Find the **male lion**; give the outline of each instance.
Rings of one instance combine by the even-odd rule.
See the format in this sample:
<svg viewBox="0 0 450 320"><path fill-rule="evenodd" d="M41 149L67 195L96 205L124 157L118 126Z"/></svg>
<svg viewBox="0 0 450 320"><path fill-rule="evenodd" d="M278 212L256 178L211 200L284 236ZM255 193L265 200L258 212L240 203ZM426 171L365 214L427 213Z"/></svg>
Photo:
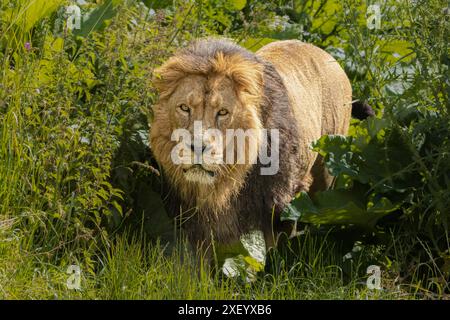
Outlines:
<svg viewBox="0 0 450 320"><path fill-rule="evenodd" d="M280 213L299 191L312 192L330 187L331 178L322 163L322 159L310 149L310 144L324 134L347 134L352 106L352 93L350 83L346 75L335 59L318 47L295 40L274 42L265 46L254 54L227 40L219 39L204 39L196 41L188 47L180 50L156 71L155 84L160 94L159 100L153 107L154 119L151 125L150 144L155 158L161 166L171 188L168 207L170 213L180 219L192 244L207 250L212 240L224 244L239 240L242 234L258 229L263 231L267 246L273 246L278 231L288 231L285 224L280 221ZM214 127L225 135L226 129L252 130L244 150L247 161L243 163L174 163L172 153L179 141L171 141L174 130L184 128L194 136L194 121L201 121L203 131ZM263 129L277 129L279 133L279 168L275 174L261 175L262 163L257 159L262 140ZM189 156L200 156L214 145L214 140L201 138L200 151L190 141L186 147L194 152Z"/></svg>

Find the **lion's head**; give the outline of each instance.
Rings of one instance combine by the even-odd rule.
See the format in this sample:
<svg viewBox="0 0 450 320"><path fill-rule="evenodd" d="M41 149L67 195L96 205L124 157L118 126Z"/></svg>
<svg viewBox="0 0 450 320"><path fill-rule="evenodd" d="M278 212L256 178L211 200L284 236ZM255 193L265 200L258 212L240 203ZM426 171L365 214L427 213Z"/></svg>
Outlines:
<svg viewBox="0 0 450 320"><path fill-rule="evenodd" d="M260 105L263 94L263 66L258 62L253 54L228 41L208 39L197 41L187 48L179 51L156 71L155 84L159 92L159 100L153 107L154 120L151 125L150 141L153 154L164 170L171 183L178 191L184 200L196 206L205 205L219 209L227 203L233 193L238 192L257 157L262 125L260 117ZM237 139L226 139L229 129L240 129L246 132L246 142L244 148L245 162L240 161L239 148L235 145ZM188 132L191 138L184 141L173 139L180 128L184 132ZM174 162L174 154L189 160L181 163ZM231 144L235 147L231 158L226 156ZM212 131L222 134L221 144L217 135L207 134ZM204 161L197 163L200 158Z"/></svg>

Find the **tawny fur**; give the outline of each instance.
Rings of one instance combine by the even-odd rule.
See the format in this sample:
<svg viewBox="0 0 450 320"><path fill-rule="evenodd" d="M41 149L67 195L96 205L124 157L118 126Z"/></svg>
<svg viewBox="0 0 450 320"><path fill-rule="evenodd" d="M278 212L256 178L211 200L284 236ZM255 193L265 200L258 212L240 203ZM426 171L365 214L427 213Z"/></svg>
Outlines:
<svg viewBox="0 0 450 320"><path fill-rule="evenodd" d="M318 154L310 149L310 143L327 134L347 134L351 117L352 101L352 92L351 85L344 71L333 57L318 47L295 40L290 40L271 43L258 50L257 55L271 62L282 77L299 130L300 151L302 160L300 164L304 179L306 190L323 190L328 188L332 181L331 177L324 168L321 159L317 160ZM318 168L312 168L317 163Z"/></svg>
<svg viewBox="0 0 450 320"><path fill-rule="evenodd" d="M154 120L151 125L150 142L153 154L162 167L170 188L170 195L167 207L173 216L180 218L193 244L204 243L207 247L213 239L221 243L237 241L242 234L253 229L262 229L268 245L272 245L277 231L283 230L284 226L279 220L280 212L298 191L314 191L328 188L331 180L318 155L310 149L310 144L324 134L347 134L351 112L351 88L348 78L337 62L328 54L319 48L295 40L274 42L264 47L254 54L226 40L207 39L197 41L187 48L181 50L156 71L155 83L160 93L160 98L153 108ZM171 140L171 133L178 128L185 128L192 131L194 120L201 120L208 127L215 127L223 131L228 128L257 129L278 129L280 133L280 171L272 176L261 176L259 172L260 164L236 164L215 166L216 177L213 184L203 184L186 180L183 171L183 166L173 164L169 154L177 142ZM219 122L216 117L217 111L224 107L230 111L229 116ZM191 109L188 117L176 108L181 104L187 104ZM248 158L254 158L258 155L246 149ZM259 136L255 136L256 142L260 143Z"/></svg>

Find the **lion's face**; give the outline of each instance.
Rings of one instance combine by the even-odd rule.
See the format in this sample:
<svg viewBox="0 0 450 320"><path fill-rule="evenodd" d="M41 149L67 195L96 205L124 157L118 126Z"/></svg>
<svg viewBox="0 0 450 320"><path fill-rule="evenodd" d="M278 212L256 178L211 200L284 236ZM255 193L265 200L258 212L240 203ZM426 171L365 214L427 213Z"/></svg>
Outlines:
<svg viewBox="0 0 450 320"><path fill-rule="evenodd" d="M220 185L222 190L235 189L222 186L226 185L238 187L242 184L246 174L254 163L257 157L261 126L259 111L260 92L262 75L259 66L234 56L228 58L219 54L215 59L208 61L210 65L199 71L199 64L194 64L189 68L184 57L174 57L160 68L161 79L158 85L161 99L153 107L154 119L151 125L150 139L152 150L156 159L174 184L182 189L191 188L212 192L214 188ZM239 149L236 129L244 132L244 148ZM180 139L179 131L189 135L190 139ZM174 161L174 156L184 159L181 163Z"/></svg>
<svg viewBox="0 0 450 320"><path fill-rule="evenodd" d="M168 99L162 101L155 109L154 125L163 119L169 123L163 129L170 131L170 135L153 136L152 140L158 145L158 141L172 146L170 157L171 164L166 161L161 162L167 171L177 170L176 176L188 182L202 184L213 184L239 172L245 171L255 161L259 139L257 135L260 128L259 118L252 108L248 108L238 97L231 79L222 75L207 77L196 75L190 75L180 80L176 88ZM248 133L244 140L244 147L241 151L237 146L238 140L234 135L231 140L231 134L235 134L237 128ZM174 131L182 129L189 133L190 140L184 141L172 141ZM174 152L181 157L187 157L183 163L177 164L174 158ZM238 152L243 152L244 163L239 162ZM233 156L227 157L227 151L232 148ZM168 147L165 154L156 156L166 159ZM198 146L197 150L195 144L197 140ZM178 145L178 151L174 150Z"/></svg>

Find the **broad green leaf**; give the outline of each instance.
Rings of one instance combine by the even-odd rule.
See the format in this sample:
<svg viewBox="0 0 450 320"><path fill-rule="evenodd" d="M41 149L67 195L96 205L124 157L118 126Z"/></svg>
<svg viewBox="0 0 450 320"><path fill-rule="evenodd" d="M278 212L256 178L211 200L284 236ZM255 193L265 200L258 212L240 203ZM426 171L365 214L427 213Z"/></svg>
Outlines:
<svg viewBox="0 0 450 320"><path fill-rule="evenodd" d="M25 32L29 31L35 24L43 18L49 15L53 12L57 10L57 8L65 2L64 0L34 0L32 1L22 1L22 4L16 17L15 23L19 26L21 26Z"/></svg>
<svg viewBox="0 0 450 320"><path fill-rule="evenodd" d="M216 251L217 257L219 264L223 263L227 258L232 258L240 255L244 256L248 256L250 254L247 250L243 245L241 241L239 241L228 244L217 245Z"/></svg>
<svg viewBox="0 0 450 320"><path fill-rule="evenodd" d="M389 213L399 208L401 202L394 205L386 198L382 198L374 203L370 203L370 207L366 206L366 201L363 190L344 190L336 189L316 193L312 200L304 191L288 206L282 216L282 220L297 220L301 222L319 225L324 224L349 225L356 225L368 228L373 228L378 220Z"/></svg>
<svg viewBox="0 0 450 320"><path fill-rule="evenodd" d="M356 165L353 161L355 157L354 153L351 150L351 138L340 135L323 135L320 139L313 143L313 150L318 152L324 157L325 163L331 174L335 176L339 176L343 174L354 176L358 174L358 169Z"/></svg>
<svg viewBox="0 0 450 320"><path fill-rule="evenodd" d="M388 61L391 62L397 62L400 58L404 62L410 62L415 58L415 54L412 54L411 43L407 41L403 40L380 40L381 44L381 52L385 54Z"/></svg>
<svg viewBox="0 0 450 320"><path fill-rule="evenodd" d="M251 256L247 256L243 258L245 259L244 260L249 267L253 270L257 272L261 271L264 269L264 265L253 257Z"/></svg>
<svg viewBox="0 0 450 320"><path fill-rule="evenodd" d="M265 45L277 40L277 39L265 37L263 38L248 38L244 41L240 43L240 45L253 52L255 52Z"/></svg>
<svg viewBox="0 0 450 320"><path fill-rule="evenodd" d="M106 0L103 4L96 8L87 15L87 19L85 16L81 24L81 29L74 29L74 34L78 36L87 37L91 32L96 31L102 30L106 25L106 21L109 20L115 16L117 12L117 4L120 2L116 0Z"/></svg>
<svg viewBox="0 0 450 320"><path fill-rule="evenodd" d="M235 10L242 10L246 5L247 1L245 0L231 0L230 3L231 7Z"/></svg>
<svg viewBox="0 0 450 320"><path fill-rule="evenodd" d="M316 208L306 192L301 192L292 202L287 205L282 214L281 219L284 220L291 220L296 221L306 214L311 213L318 213L317 208Z"/></svg>

